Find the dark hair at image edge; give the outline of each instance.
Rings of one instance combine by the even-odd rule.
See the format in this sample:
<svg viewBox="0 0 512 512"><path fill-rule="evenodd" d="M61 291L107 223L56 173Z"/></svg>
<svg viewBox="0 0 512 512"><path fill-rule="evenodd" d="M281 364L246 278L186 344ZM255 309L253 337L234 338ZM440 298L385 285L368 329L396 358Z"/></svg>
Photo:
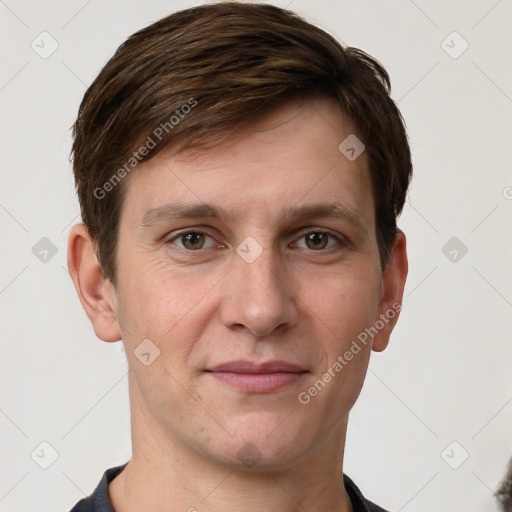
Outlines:
<svg viewBox="0 0 512 512"><path fill-rule="evenodd" d="M503 478L498 489L495 494L502 511L505 512L512 512L512 458L508 461L508 465L505 476Z"/></svg>
<svg viewBox="0 0 512 512"><path fill-rule="evenodd" d="M223 2L204 5L177 12L135 33L121 45L85 93L73 130L73 169L82 217L95 243L99 260L106 277L115 283L115 256L120 215L124 192L128 179L123 179L99 199L96 192L123 166L154 132L155 128L167 123L176 110L195 101L193 109L160 135L155 146L140 161L147 161L172 142L180 151L211 148L241 127L269 110L298 97L327 97L333 99L342 111L352 119L366 147L375 205L377 239L382 268L386 266L390 249L397 231L396 220L403 207L412 171L411 157L403 119L390 95L390 79L383 66L360 49L342 46L330 35L293 13L271 5Z"/></svg>

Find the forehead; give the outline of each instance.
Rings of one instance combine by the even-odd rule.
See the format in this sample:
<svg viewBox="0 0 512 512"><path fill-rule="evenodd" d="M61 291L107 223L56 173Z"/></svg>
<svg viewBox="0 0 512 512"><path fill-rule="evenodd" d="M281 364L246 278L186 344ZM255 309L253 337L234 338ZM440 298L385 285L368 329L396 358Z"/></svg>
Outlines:
<svg viewBox="0 0 512 512"><path fill-rule="evenodd" d="M334 101L318 98L313 100L296 101L285 104L239 130L214 148L179 153L172 147L167 148L151 160L139 165L129 177L123 208L133 221L144 222L157 211L175 203L201 203L215 206L233 220L242 220L252 215L282 215L284 210L291 211L307 204L343 204L345 210L364 218L366 223L372 222L373 202L365 152L352 161L340 150L340 145L349 137L357 136L355 126L349 118L341 113Z"/></svg>

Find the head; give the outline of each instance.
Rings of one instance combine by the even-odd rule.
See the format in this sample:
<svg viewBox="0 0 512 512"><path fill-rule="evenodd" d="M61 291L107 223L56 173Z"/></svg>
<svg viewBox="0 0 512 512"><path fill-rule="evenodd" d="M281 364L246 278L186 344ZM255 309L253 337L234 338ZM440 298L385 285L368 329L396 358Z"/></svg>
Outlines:
<svg viewBox="0 0 512 512"><path fill-rule="evenodd" d="M316 450L343 429L349 412L361 389L371 349L383 351L398 317L407 270L404 235L396 228L413 168L403 120L390 95L389 75L377 61L360 50L343 46L329 35L290 12L270 5L221 3L180 11L134 34L123 43L86 92L74 128L73 163L83 222L70 233L68 264L79 295L98 337L106 341L123 340L129 361L132 419L199 453L236 465L238 451L256 449L262 465L291 464ZM299 369L278 390L257 392L231 385L222 365L241 360L259 364L283 360Z"/></svg>

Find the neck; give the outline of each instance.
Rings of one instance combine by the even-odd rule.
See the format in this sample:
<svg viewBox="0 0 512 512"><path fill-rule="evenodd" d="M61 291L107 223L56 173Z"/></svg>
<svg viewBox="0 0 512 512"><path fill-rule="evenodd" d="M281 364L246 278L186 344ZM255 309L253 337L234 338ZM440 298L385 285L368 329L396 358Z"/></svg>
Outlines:
<svg viewBox="0 0 512 512"><path fill-rule="evenodd" d="M286 467L247 468L223 464L180 442L163 430L145 410L134 411L132 402L132 434L133 456L123 471L109 485L109 495L116 512L148 511L165 510L169 512L211 512L220 510L227 512L243 510L247 512L270 510L277 512L352 512L351 504L343 484L343 457L346 429L346 419L340 430L311 454L305 456Z"/></svg>

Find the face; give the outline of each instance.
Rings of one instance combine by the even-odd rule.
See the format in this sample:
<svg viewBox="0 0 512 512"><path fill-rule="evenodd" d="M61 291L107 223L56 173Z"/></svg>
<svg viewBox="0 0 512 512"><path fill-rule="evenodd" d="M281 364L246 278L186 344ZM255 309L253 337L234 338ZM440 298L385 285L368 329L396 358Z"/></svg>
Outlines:
<svg viewBox="0 0 512 512"><path fill-rule="evenodd" d="M216 147L203 152L176 154L166 151L140 166L130 175L121 214L116 259L115 312L129 361L132 414L143 427L186 449L229 465L256 464L262 467L284 468L312 456L328 444L342 440L347 416L361 389L371 349L371 337L365 345L357 339L388 310L375 233L374 205L365 152L352 162L337 148L356 129L329 100L318 99L284 105ZM344 357L356 340L359 351L352 348L352 358Z"/></svg>

